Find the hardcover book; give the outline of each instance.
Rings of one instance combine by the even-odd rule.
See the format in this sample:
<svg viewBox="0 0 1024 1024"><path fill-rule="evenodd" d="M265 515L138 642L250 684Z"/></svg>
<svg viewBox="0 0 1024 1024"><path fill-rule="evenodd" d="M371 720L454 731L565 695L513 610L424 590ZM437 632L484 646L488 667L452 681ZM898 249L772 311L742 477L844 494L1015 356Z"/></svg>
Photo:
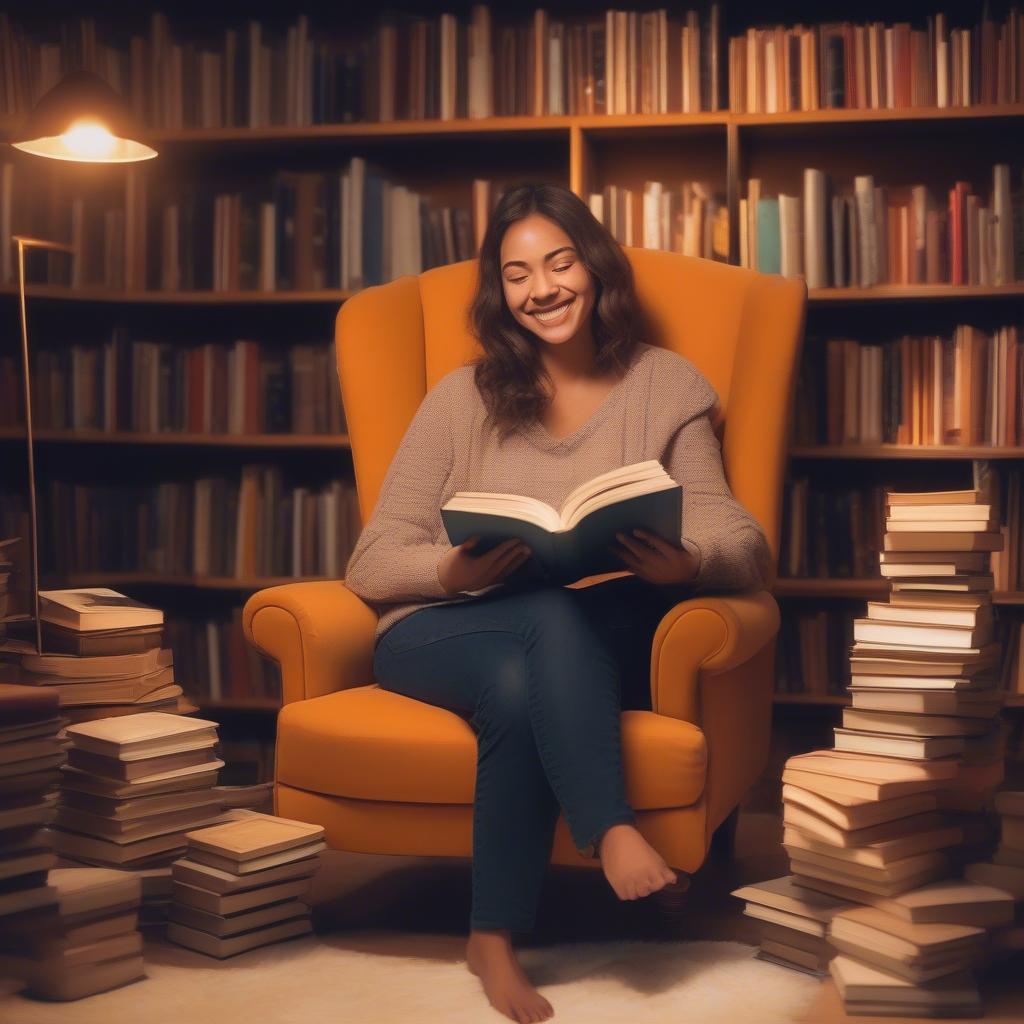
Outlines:
<svg viewBox="0 0 1024 1024"><path fill-rule="evenodd" d="M644 528L678 545L680 541L682 517L682 488L655 459L611 470L584 483L568 495L559 511L533 497L485 492L457 492L439 511L453 547L476 535L481 538L471 551L475 557L486 553L508 538L517 538L529 546L532 556L509 577L519 580L548 579L556 583L570 583L587 576L627 569L621 559L608 547L616 542L616 532Z"/></svg>

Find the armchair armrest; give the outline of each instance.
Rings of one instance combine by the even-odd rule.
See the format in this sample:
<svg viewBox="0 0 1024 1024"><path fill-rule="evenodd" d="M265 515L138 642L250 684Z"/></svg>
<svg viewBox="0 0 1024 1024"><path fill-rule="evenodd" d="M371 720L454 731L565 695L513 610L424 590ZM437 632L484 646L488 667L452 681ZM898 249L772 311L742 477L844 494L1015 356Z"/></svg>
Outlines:
<svg viewBox="0 0 1024 1024"><path fill-rule="evenodd" d="M285 704L372 682L373 642L378 618L376 612L339 580L287 584L264 589L251 596L243 608L243 626L246 637L259 650L276 661L280 666Z"/></svg>
<svg viewBox="0 0 1024 1024"><path fill-rule="evenodd" d="M680 602L663 617L656 631L652 647L651 672L652 711L702 726L702 713L699 684L701 671L726 672L750 660L774 640L779 628L780 616L777 602L767 590L697 597Z"/></svg>

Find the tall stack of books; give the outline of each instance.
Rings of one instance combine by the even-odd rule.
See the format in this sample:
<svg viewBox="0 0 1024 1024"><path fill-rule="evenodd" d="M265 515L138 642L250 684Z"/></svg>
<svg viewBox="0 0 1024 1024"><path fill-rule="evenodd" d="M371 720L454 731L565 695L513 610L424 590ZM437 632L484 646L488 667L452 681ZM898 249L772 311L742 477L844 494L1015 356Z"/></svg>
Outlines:
<svg viewBox="0 0 1024 1024"><path fill-rule="evenodd" d="M56 894L47 881L47 873L57 862L47 824L53 819L61 764L66 760L65 741L58 736L66 721L60 717L57 697L48 692L13 684L0 684L0 932L6 931L11 915L25 915L53 903Z"/></svg>
<svg viewBox="0 0 1024 1024"><path fill-rule="evenodd" d="M174 682L171 649L162 647L163 611L133 600L107 587L39 592L39 607L44 654L22 654L17 682L48 688L59 695L63 714L74 723L157 709L176 712L183 689Z"/></svg>
<svg viewBox="0 0 1024 1024"><path fill-rule="evenodd" d="M22 979L31 995L50 1000L75 1000L146 978L141 934L137 929L140 889L138 879L121 871L99 868L56 868L49 871L48 881L56 900L46 911L32 916L22 915L13 926L0 932L0 972Z"/></svg>
<svg viewBox="0 0 1024 1024"><path fill-rule="evenodd" d="M1003 775L998 646L993 637L989 556L1003 544L992 508L979 489L952 492L886 493L888 516L880 561L882 574L893 582L890 603L869 602L867 617L855 620L851 665L851 703L835 733L835 747L789 758L783 774L784 840L795 886L860 905L834 913L826 937L837 954L828 965L849 1011L880 1013L972 1013L981 1006L972 970L987 955L988 929L1008 924L1008 894L981 877L960 880L961 866L991 847L984 814Z"/></svg>
<svg viewBox="0 0 1024 1024"><path fill-rule="evenodd" d="M259 946L311 932L309 908L301 899L310 889L311 877L319 866L319 853L326 848L323 827L256 812L236 810L231 822L187 833L188 854L173 864L174 894L166 935L171 941L214 957L225 958Z"/></svg>
<svg viewBox="0 0 1024 1024"><path fill-rule="evenodd" d="M132 870L162 868L166 877L172 861L186 849L185 833L198 826L223 820L223 797L214 791L217 771L224 763L216 757L217 723L154 711L67 726L67 735L71 742L67 763L62 770L61 794L54 825L54 844L62 856L68 860Z"/></svg>
<svg viewBox="0 0 1024 1024"><path fill-rule="evenodd" d="M818 975L827 975L829 961L835 952L828 940L829 925L835 914L841 910L855 907L853 903L798 887L792 874L735 889L732 895L745 900L744 914L756 920L759 934L759 958Z"/></svg>

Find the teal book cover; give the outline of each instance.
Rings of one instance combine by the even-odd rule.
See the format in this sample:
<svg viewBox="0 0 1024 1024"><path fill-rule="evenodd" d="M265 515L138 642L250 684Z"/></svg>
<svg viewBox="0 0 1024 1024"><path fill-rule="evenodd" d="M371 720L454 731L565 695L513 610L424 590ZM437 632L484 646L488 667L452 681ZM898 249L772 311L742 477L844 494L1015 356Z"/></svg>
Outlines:
<svg viewBox="0 0 1024 1024"><path fill-rule="evenodd" d="M681 541L682 515L682 486L673 482L656 490L624 498L589 511L568 528L550 529L511 514L442 508L440 513L450 541L454 547L473 536L481 537L473 552L483 555L508 538L515 537L529 546L532 555L507 578L518 582L543 581L564 585L592 575L627 570L627 566L609 547L619 544L615 533L644 528L678 545Z"/></svg>
<svg viewBox="0 0 1024 1024"><path fill-rule="evenodd" d="M764 273L781 273L780 225L779 220L779 205L777 197L759 198L757 208L757 270Z"/></svg>

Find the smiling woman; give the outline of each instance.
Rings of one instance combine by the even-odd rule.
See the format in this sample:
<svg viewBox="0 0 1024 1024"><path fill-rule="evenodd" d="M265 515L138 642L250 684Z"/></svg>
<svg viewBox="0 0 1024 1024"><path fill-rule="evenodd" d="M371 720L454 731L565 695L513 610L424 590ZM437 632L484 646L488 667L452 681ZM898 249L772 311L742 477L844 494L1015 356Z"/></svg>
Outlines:
<svg viewBox="0 0 1024 1024"><path fill-rule="evenodd" d="M558 185L522 185L505 193L491 217L480 252L477 291L469 311L483 354L447 374L427 393L399 446L344 574L347 588L378 608L373 674L381 688L466 714L478 736L473 828L473 895L466 963L480 978L491 1003L513 1020L547 1020L553 1009L530 983L513 956L510 933L532 929L560 808L580 852L599 859L610 886L622 900L636 900L678 880L676 874L638 830L623 778L620 721L624 698L639 710L651 710L649 667L653 634L669 607L703 587L743 589L763 585L769 554L765 533L729 491L709 417L718 395L683 355L649 343L626 254L578 196ZM531 551L509 540L477 556L473 537L454 547L448 540L439 509L458 491L528 495L558 509L571 491L590 478L653 458L682 486L682 518L672 537L623 533L615 547L625 572L582 588L527 583L515 575Z"/></svg>

